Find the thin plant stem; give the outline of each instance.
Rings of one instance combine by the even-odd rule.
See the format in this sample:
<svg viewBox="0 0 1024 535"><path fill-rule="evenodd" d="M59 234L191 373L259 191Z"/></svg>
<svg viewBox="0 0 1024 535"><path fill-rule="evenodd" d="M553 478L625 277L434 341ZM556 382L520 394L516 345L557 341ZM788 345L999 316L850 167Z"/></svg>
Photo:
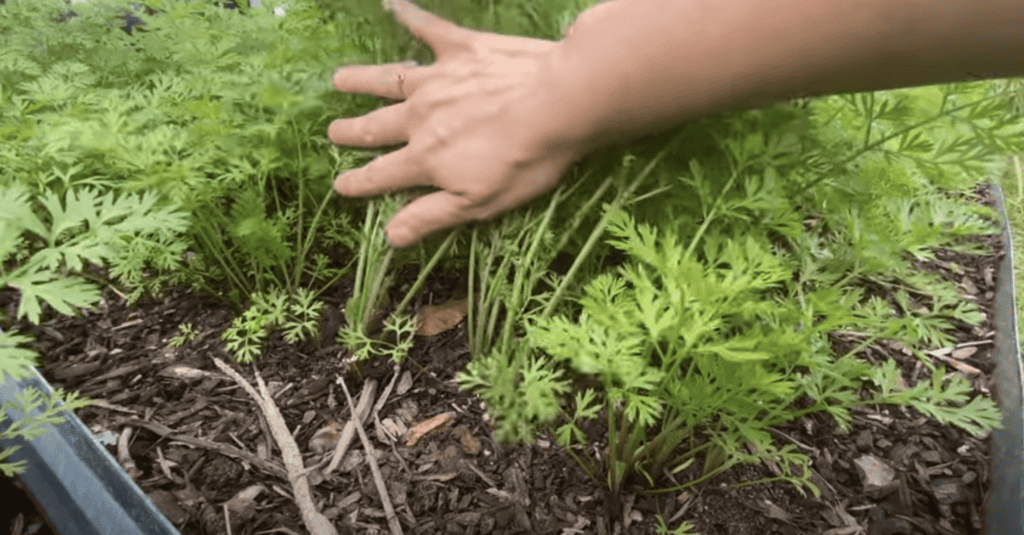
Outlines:
<svg viewBox="0 0 1024 535"><path fill-rule="evenodd" d="M525 291L531 290L537 275L531 272L538 249L547 231L556 207L560 200L560 190L556 190L542 219L527 253L521 264L521 268L516 271L512 298L510 302L512 306L506 309L508 313L505 320L501 345L503 355L508 353L514 327L518 322Z"/></svg>
<svg viewBox="0 0 1024 535"><path fill-rule="evenodd" d="M252 289L246 282L244 277L239 278L240 269L236 265L232 256L220 240L213 240L207 236L208 227L202 218L197 218L198 226L198 236L204 243L207 249L221 266L234 285L238 288L244 291L247 295L251 293Z"/></svg>
<svg viewBox="0 0 1024 535"><path fill-rule="evenodd" d="M477 307L477 303L474 297L474 286L476 270L476 256L478 228L474 227L471 232L469 254L469 260L467 290L467 302L466 319L467 339L470 345L470 350L473 351L475 340L476 326L474 322L474 311Z"/></svg>
<svg viewBox="0 0 1024 535"><path fill-rule="evenodd" d="M305 242L302 243L301 256L305 257L311 248L314 240L315 234L314 229L318 226L320 218L326 207L335 194L334 190L329 190L320 205L310 225L310 231L307 235ZM298 277L298 270L296 270L297 275Z"/></svg>
<svg viewBox="0 0 1024 535"><path fill-rule="evenodd" d="M377 269L376 274L368 291L367 299L364 305L362 323L364 329L368 327L369 322L380 300L380 294L386 280L394 250L388 247L383 260Z"/></svg>
<svg viewBox="0 0 1024 535"><path fill-rule="evenodd" d="M952 108L948 110L942 109L935 115L917 122L902 129L886 135L867 145L836 164L832 167L837 169L847 165L872 150L895 138L917 129L927 124L938 120L950 114L982 103L984 101L978 101ZM811 190L826 179L835 175L826 172L809 182L803 189L806 190Z"/></svg>
<svg viewBox="0 0 1024 535"><path fill-rule="evenodd" d="M1024 200L1024 171L1022 171L1021 157L1018 154L1011 157L1014 164L1018 191L1017 192L1017 202L1019 203Z"/></svg>
<svg viewBox="0 0 1024 535"><path fill-rule="evenodd" d="M580 208L578 212L578 216L574 217L570 226L562 235L553 250L556 252L563 250L566 245L583 221L582 215L589 214L595 205L604 195L613 182L613 178L610 174L602 183L595 192ZM580 181L581 182L587 178L592 171L589 170ZM570 191L565 194L569 195Z"/></svg>
<svg viewBox="0 0 1024 535"><path fill-rule="evenodd" d="M691 241L683 257L691 260L695 248L717 214L718 209L725 195L731 188L737 177L737 173L733 173L723 190L716 200L715 204L706 216Z"/></svg>
<svg viewBox="0 0 1024 535"><path fill-rule="evenodd" d="M651 173L660 160L667 154L669 149L683 136L685 132L681 132L674 137L645 167L630 184L627 188L619 192L612 204L613 210L606 210L602 217L592 231L584 245L540 315L542 319L548 318L553 312L562 299L576 273L580 270L599 240L603 235L614 209L622 205ZM610 185L612 178L608 177L605 182ZM593 196L590 203L596 202L597 196Z"/></svg>
<svg viewBox="0 0 1024 535"><path fill-rule="evenodd" d="M406 293L403 299L395 310L398 313L405 309L422 286L428 276L439 261L445 255L455 239L457 232L451 232L448 236L431 257L426 266L420 269L418 277L412 286Z"/></svg>
<svg viewBox="0 0 1024 535"><path fill-rule="evenodd" d="M864 141L864 147L868 147L870 144L870 137L872 130L873 122L875 118L874 115L874 109L875 93L870 91L865 99L868 101L868 109L867 124Z"/></svg>
<svg viewBox="0 0 1024 535"><path fill-rule="evenodd" d="M377 202L368 203L367 212L364 219L363 234L363 239L360 247L354 283L353 295L357 296L361 294L369 246L371 239L371 231L375 217Z"/></svg>
<svg viewBox="0 0 1024 535"><path fill-rule="evenodd" d="M303 159L302 143L298 140L298 156L297 156L299 172L296 177L298 185L297 237L296 242L302 246L302 250L295 261L292 278L297 285L303 271L307 249L304 244L306 240L303 239L304 198L305 192L305 186L303 177L301 173L304 168ZM292 128L296 138L299 139L297 128L293 120L291 122ZM313 235L315 231L312 225L308 235ZM290 291L294 289L289 280L288 287Z"/></svg>

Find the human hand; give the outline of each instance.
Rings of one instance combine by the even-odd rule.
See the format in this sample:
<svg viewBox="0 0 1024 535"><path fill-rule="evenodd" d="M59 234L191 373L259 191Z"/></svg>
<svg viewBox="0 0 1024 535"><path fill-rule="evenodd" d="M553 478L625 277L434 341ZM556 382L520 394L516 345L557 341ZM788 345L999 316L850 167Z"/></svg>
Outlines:
<svg viewBox="0 0 1024 535"><path fill-rule="evenodd" d="M499 35L462 28L433 15L405 0L390 1L397 19L435 52L436 63L418 67L414 62L369 66L349 66L339 69L332 80L336 89L346 92L370 94L401 101L356 118L343 118L330 123L329 139L340 146L373 147L406 144L402 148L337 177L333 186L341 196L367 197L418 186L434 186L441 190L416 198L395 215L386 228L389 241L395 249L414 245L431 233L471 221L486 220L522 204L553 188L567 167L586 152L582 144L567 143L558 135L564 104L553 102L549 96L555 41Z"/></svg>

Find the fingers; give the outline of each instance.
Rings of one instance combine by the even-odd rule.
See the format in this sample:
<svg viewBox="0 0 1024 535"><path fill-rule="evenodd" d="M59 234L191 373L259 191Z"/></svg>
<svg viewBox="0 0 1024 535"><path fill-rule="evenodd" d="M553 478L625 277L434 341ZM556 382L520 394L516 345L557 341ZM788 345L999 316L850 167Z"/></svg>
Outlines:
<svg viewBox="0 0 1024 535"><path fill-rule="evenodd" d="M431 178L426 172L422 164L412 161L412 153L407 147L375 159L363 167L341 174L335 179L334 188L338 194L350 197L365 197L376 196L413 187L433 185Z"/></svg>
<svg viewBox="0 0 1024 535"><path fill-rule="evenodd" d="M355 65L338 68L333 77L333 84L336 89L343 92L369 94L395 100L403 100L407 98L418 84L420 72L415 61L377 65Z"/></svg>
<svg viewBox="0 0 1024 535"><path fill-rule="evenodd" d="M393 248L403 248L417 243L432 233L469 222L490 219L550 190L557 184L558 177L571 160L560 159L544 162L518 179L518 187L511 190L495 191L485 195L466 193L460 195L445 191L438 191L421 197L411 202L392 219L387 228L388 240Z"/></svg>
<svg viewBox="0 0 1024 535"><path fill-rule="evenodd" d="M403 104L395 104L371 112L361 117L339 119L332 122L328 129L328 138L335 144L352 147L369 148L401 144L409 141L407 112L409 108Z"/></svg>
<svg viewBox="0 0 1024 535"><path fill-rule="evenodd" d="M445 191L438 191L418 198L406 205L389 223L386 230L389 243L394 248L399 249L415 245L431 234L440 230L453 227L475 219L466 199Z"/></svg>
<svg viewBox="0 0 1024 535"><path fill-rule="evenodd" d="M457 48L461 48L468 45L470 39L476 32L456 25L422 9L407 0L384 0L385 9L390 9L394 12L396 19L410 31L417 39L430 46L439 60Z"/></svg>

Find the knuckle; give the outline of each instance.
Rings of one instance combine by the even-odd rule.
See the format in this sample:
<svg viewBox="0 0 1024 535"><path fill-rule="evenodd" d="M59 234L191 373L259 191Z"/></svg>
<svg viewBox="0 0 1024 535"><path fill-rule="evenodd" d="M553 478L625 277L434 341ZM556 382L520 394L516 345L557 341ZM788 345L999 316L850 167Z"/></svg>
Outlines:
<svg viewBox="0 0 1024 535"><path fill-rule="evenodd" d="M366 121L360 120L351 122L349 129L352 139L361 145L359 146L373 146L376 144L377 138L376 134L369 128Z"/></svg>
<svg viewBox="0 0 1024 535"><path fill-rule="evenodd" d="M475 222L481 222L490 220L497 216L500 212L494 204L490 202L482 202L480 203L468 203L461 210L466 219Z"/></svg>

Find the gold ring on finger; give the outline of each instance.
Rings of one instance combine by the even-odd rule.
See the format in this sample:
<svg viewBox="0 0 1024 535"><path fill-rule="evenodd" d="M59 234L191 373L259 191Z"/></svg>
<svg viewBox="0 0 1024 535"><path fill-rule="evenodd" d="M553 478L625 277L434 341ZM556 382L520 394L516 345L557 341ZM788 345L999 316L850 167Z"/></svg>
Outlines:
<svg viewBox="0 0 1024 535"><path fill-rule="evenodd" d="M405 95L404 88L405 74L400 72L397 76L398 84L398 92L403 100L406 98L406 93Z"/></svg>

